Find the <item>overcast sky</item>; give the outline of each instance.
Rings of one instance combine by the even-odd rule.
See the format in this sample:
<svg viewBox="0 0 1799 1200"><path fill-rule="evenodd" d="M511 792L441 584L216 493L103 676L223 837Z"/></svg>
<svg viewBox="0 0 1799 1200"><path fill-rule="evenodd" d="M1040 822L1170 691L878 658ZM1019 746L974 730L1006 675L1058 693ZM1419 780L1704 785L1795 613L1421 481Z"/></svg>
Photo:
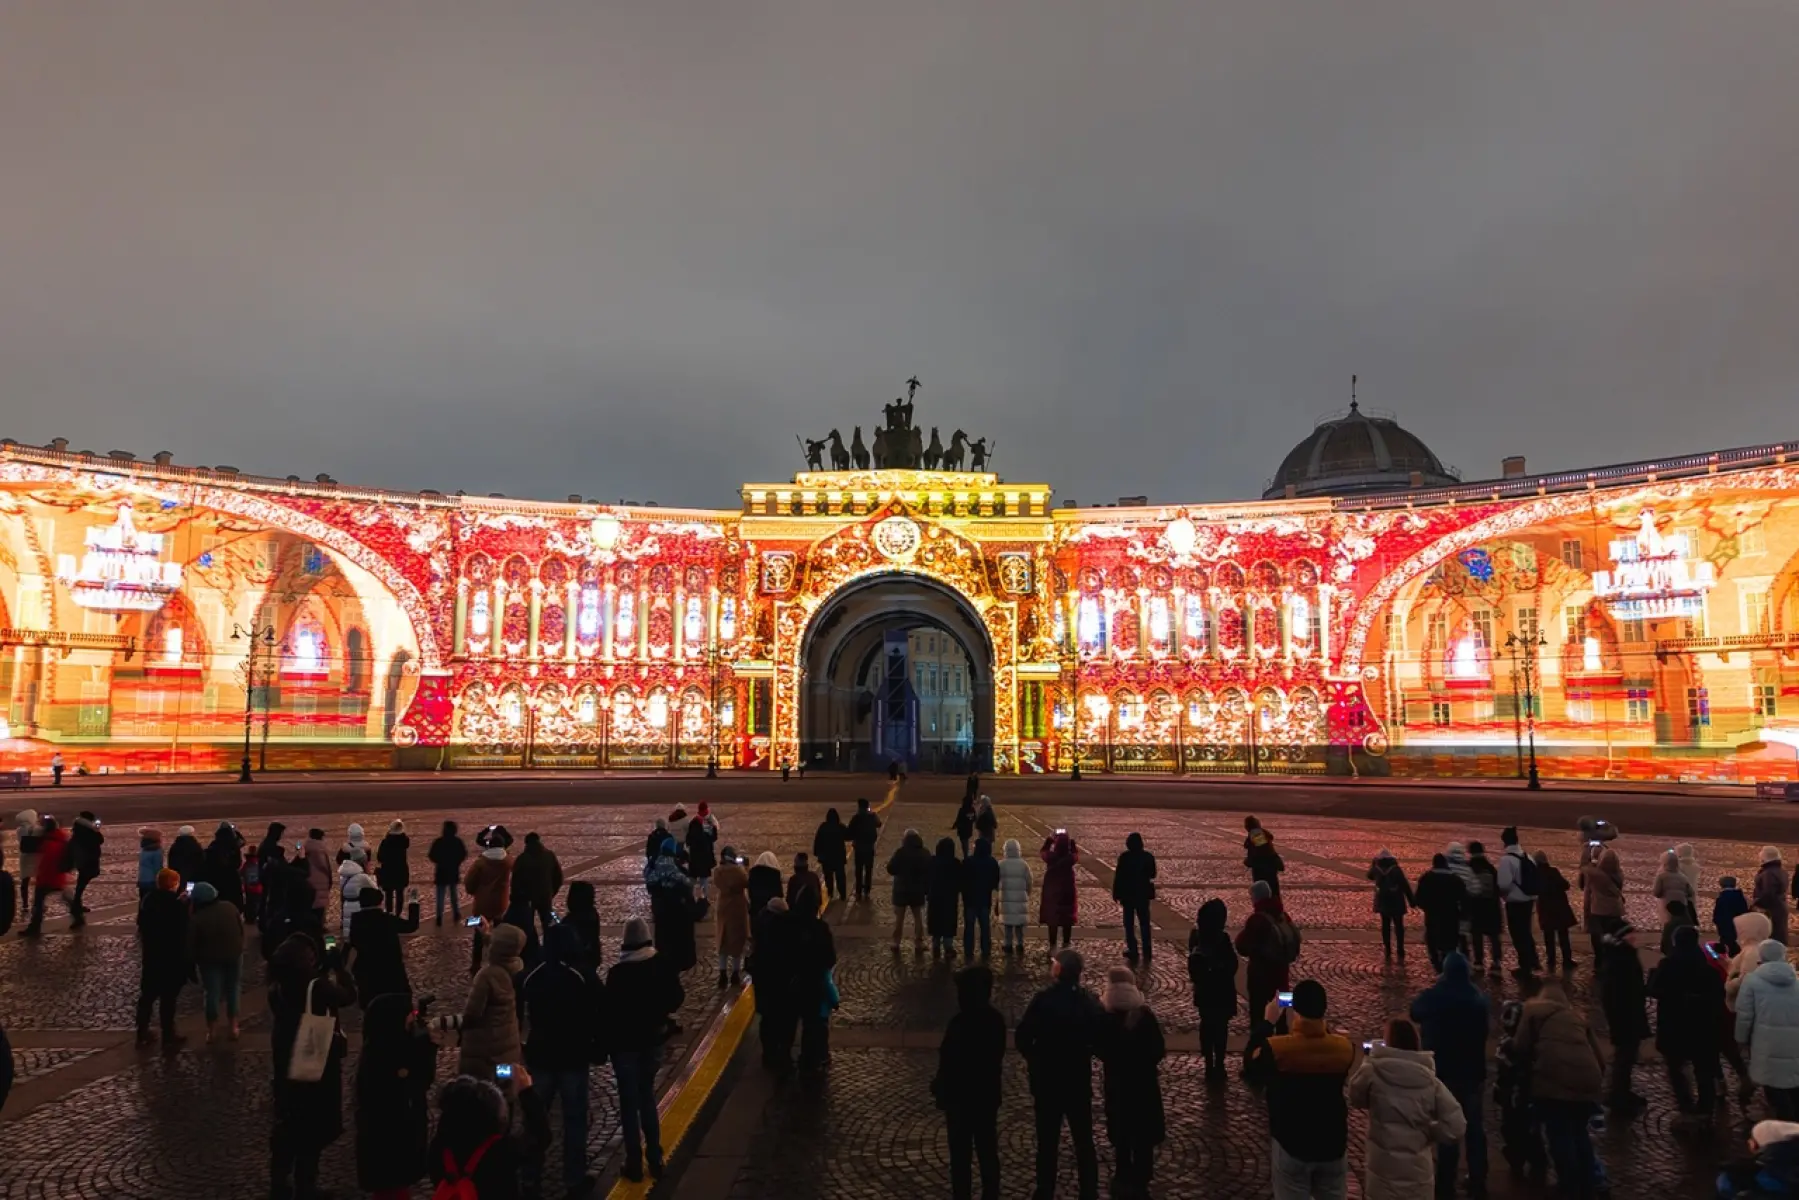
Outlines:
<svg viewBox="0 0 1799 1200"><path fill-rule="evenodd" d="M1789 0L1332 0L991 0L462 3L458 0L168 0L131 4L20 3L0 5L0 435L262 471L398 487L728 506L740 481L783 478L802 465L793 435L875 422L911 372L923 377L917 420L997 438L996 470L1088 503L1133 493L1194 502L1257 495L1285 452L1362 377L1363 403L1392 411L1468 477L1491 476L1508 452L1543 470L1799 437L1799 7Z"/></svg>

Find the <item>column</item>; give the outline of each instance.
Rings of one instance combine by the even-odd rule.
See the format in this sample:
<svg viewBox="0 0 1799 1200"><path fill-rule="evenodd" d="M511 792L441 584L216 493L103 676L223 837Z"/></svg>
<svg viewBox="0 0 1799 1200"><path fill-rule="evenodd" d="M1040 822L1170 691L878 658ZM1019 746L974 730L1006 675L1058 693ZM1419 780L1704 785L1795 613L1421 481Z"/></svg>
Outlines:
<svg viewBox="0 0 1799 1200"><path fill-rule="evenodd" d="M459 579L455 599L453 625L453 657L463 657L466 653L466 636L468 597L468 584L466 579Z"/></svg>
<svg viewBox="0 0 1799 1200"><path fill-rule="evenodd" d="M637 590L635 603L636 637L636 656L641 662L648 659L648 639L650 624L650 610L648 602L649 596L647 584L640 583Z"/></svg>
<svg viewBox="0 0 1799 1200"><path fill-rule="evenodd" d="M1149 600L1149 589L1139 588L1137 592L1138 642L1140 650L1139 659L1146 662L1150 658L1151 627L1148 598Z"/></svg>
<svg viewBox="0 0 1799 1200"><path fill-rule="evenodd" d="M580 583L572 578L565 584L564 619L564 657L571 662L577 658L578 631L580 610Z"/></svg>
<svg viewBox="0 0 1799 1200"><path fill-rule="evenodd" d="M506 611L506 588L503 580L496 578L492 585L489 649L489 657L501 657L504 653L503 643Z"/></svg>
<svg viewBox="0 0 1799 1200"><path fill-rule="evenodd" d="M1171 639L1170 644L1173 657L1182 659L1186 644L1187 633L1185 591L1178 585L1173 588L1171 595Z"/></svg>
<svg viewBox="0 0 1799 1200"><path fill-rule="evenodd" d="M540 655L539 639L541 623L542 595L542 584L540 580L532 579L529 584L527 657L536 660Z"/></svg>
<svg viewBox="0 0 1799 1200"><path fill-rule="evenodd" d="M1329 634L1331 624L1330 597L1332 587L1327 583L1321 582L1318 586L1316 599L1319 631L1317 653L1319 662L1327 665L1330 661Z"/></svg>
<svg viewBox="0 0 1799 1200"><path fill-rule="evenodd" d="M675 663L685 662L686 654L685 623L685 592L684 587L677 586L673 593L672 632L672 658Z"/></svg>
<svg viewBox="0 0 1799 1200"><path fill-rule="evenodd" d="M615 657L616 595L616 585L609 576L603 585L602 592L602 658L609 661Z"/></svg>
<svg viewBox="0 0 1799 1200"><path fill-rule="evenodd" d="M1276 610L1279 623L1279 642L1282 661L1290 663L1293 657L1292 616L1292 594L1290 589L1284 587L1279 597Z"/></svg>

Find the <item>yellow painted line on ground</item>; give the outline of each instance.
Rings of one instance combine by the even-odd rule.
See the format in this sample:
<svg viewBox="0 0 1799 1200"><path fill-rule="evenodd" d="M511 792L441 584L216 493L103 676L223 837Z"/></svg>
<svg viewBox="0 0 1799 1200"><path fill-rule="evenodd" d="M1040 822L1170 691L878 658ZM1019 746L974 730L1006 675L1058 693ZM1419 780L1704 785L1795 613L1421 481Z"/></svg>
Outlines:
<svg viewBox="0 0 1799 1200"><path fill-rule="evenodd" d="M685 1078L660 1102L661 1136L665 1161L671 1161L675 1150L690 1131L746 1032L754 1012L752 984L740 992L697 1049ZM646 1175L645 1180L636 1183L620 1178L608 1194L610 1200L641 1200L651 1194L657 1182Z"/></svg>

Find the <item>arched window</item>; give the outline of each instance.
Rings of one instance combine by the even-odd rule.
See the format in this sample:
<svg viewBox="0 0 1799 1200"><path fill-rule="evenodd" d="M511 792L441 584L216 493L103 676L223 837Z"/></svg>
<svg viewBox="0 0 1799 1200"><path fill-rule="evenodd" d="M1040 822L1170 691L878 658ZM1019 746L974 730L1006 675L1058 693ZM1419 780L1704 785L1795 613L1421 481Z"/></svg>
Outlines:
<svg viewBox="0 0 1799 1200"><path fill-rule="evenodd" d="M577 635L581 640L592 641L599 639L602 628L601 593L597 584L589 583L581 587L577 619Z"/></svg>
<svg viewBox="0 0 1799 1200"><path fill-rule="evenodd" d="M1151 639L1157 649L1166 649L1170 640L1172 631L1169 607L1169 603L1166 597L1158 595L1149 598L1149 625Z"/></svg>
<svg viewBox="0 0 1799 1200"><path fill-rule="evenodd" d="M482 588L473 592L470 603L469 618L469 630L472 635L479 638L484 638L488 635L491 625L491 596L488 589Z"/></svg>
<svg viewBox="0 0 1799 1200"><path fill-rule="evenodd" d="M508 729L515 730L522 726L524 713L523 698L517 690L509 690L502 696L500 704L501 720Z"/></svg>
<svg viewBox="0 0 1799 1200"><path fill-rule="evenodd" d="M620 642L628 644L634 637L636 628L635 593L630 591L624 591L619 594L615 624L616 639Z"/></svg>
<svg viewBox="0 0 1799 1200"><path fill-rule="evenodd" d="M597 704L595 695L590 691L583 691L577 699L576 710L578 722L583 725L593 725L597 718Z"/></svg>
<svg viewBox="0 0 1799 1200"><path fill-rule="evenodd" d="M326 648L323 630L315 623L306 623L295 627L290 635L290 652L288 658L288 671L303 675L315 675L324 674L326 670Z"/></svg>
<svg viewBox="0 0 1799 1200"><path fill-rule="evenodd" d="M1097 652L1103 647L1106 633L1104 611L1097 596L1089 594L1082 597L1079 604L1079 615L1078 630L1081 649L1086 652Z"/></svg>
<svg viewBox="0 0 1799 1200"><path fill-rule="evenodd" d="M665 691L659 688L649 694L645 712L645 720L652 729L660 730L666 727L668 719L668 697Z"/></svg>
<svg viewBox="0 0 1799 1200"><path fill-rule="evenodd" d="M165 626L163 633L162 660L165 664L178 665L183 661L183 630L180 625L171 623Z"/></svg>
<svg viewBox="0 0 1799 1200"><path fill-rule="evenodd" d="M734 642L736 637L737 608L735 598L727 596L721 600L719 619L719 637L722 642Z"/></svg>
<svg viewBox="0 0 1799 1200"><path fill-rule="evenodd" d="M696 596L688 596L685 601L685 610L683 618L683 639L686 646L691 649L703 649L705 638L705 626L701 600Z"/></svg>
<svg viewBox="0 0 1799 1200"><path fill-rule="evenodd" d="M1197 593L1189 593L1185 598L1184 631L1187 639L1197 645L1204 646L1207 641L1207 617L1203 597Z"/></svg>

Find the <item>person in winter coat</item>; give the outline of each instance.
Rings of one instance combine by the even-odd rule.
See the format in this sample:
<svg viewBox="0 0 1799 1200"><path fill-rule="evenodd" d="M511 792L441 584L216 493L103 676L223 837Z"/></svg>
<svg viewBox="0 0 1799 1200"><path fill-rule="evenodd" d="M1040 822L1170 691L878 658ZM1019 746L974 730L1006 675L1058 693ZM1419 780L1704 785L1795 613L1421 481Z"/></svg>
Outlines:
<svg viewBox="0 0 1799 1200"><path fill-rule="evenodd" d="M467 846L459 836L457 822L445 821L439 836L433 840L426 855L433 867L433 881L435 892L435 925L442 927L446 897L449 901L453 920L461 921L459 884L462 876L462 865L467 857Z"/></svg>
<svg viewBox="0 0 1799 1200"><path fill-rule="evenodd" d="M354 861L367 872L371 865L371 853L362 824L352 822L347 828L347 837L345 845L340 847L336 855L336 862L341 865L344 861Z"/></svg>
<svg viewBox="0 0 1799 1200"><path fill-rule="evenodd" d="M1025 929L1029 922L1029 901L1032 883L1031 867L1023 860L1021 845L1014 839L1009 839L1004 846L1004 856L1000 861L999 908L1003 939L1003 948L1006 953L1023 953L1025 946Z"/></svg>
<svg viewBox="0 0 1799 1200"><path fill-rule="evenodd" d="M1711 918L1720 942L1732 957L1738 954L1741 948L1737 940L1736 925L1737 918L1750 911L1747 899L1739 887L1736 876L1726 875L1719 878L1719 889L1715 899Z"/></svg>
<svg viewBox="0 0 1799 1200"><path fill-rule="evenodd" d="M1208 1082L1216 1082L1224 1077L1230 1027L1238 1008L1236 984L1239 956L1227 931L1228 911L1224 900L1211 897L1200 906L1188 942L1188 975L1199 1020L1199 1042Z"/></svg>
<svg viewBox="0 0 1799 1200"><path fill-rule="evenodd" d="M338 865L341 899L340 936L348 937L354 916L364 904L363 893L367 890L375 890L375 905L379 906L379 889L374 879L353 859L346 859Z"/></svg>
<svg viewBox="0 0 1799 1200"><path fill-rule="evenodd" d="M726 847L711 876L720 987L740 983L743 958L749 941L751 920L748 893L748 872L733 847Z"/></svg>
<svg viewBox="0 0 1799 1200"><path fill-rule="evenodd" d="M863 902L871 898L876 849L882 822L872 810L867 798L858 798L857 810L846 826L846 837L853 849L855 872L855 898Z"/></svg>
<svg viewBox="0 0 1799 1200"><path fill-rule="evenodd" d="M1284 862L1276 850L1272 834L1264 829L1257 818L1248 815L1243 822L1246 833L1243 844L1245 854L1244 865L1249 870L1252 882L1267 882L1273 896L1278 899L1280 892L1280 875L1284 870Z"/></svg>
<svg viewBox="0 0 1799 1200"><path fill-rule="evenodd" d="M1696 897L1699 893L1703 869L1696 855L1694 846L1690 843L1682 843L1675 846L1676 860L1681 872ZM1695 924L1698 916L1695 912Z"/></svg>
<svg viewBox="0 0 1799 1200"><path fill-rule="evenodd" d="M1503 903L1499 892L1497 866L1486 856L1482 842L1470 842L1467 851L1467 875L1463 876L1468 895L1467 914L1474 964L1477 968L1485 966L1494 974L1502 970L1502 963L1499 937L1502 924ZM1452 870L1456 865L1455 853L1450 853ZM1491 962L1486 958L1489 945L1491 952Z"/></svg>
<svg viewBox="0 0 1799 1200"><path fill-rule="evenodd" d="M667 818L657 818L654 822L653 827L646 839L645 848L645 856L646 862L652 861L659 855L662 842L670 836Z"/></svg>
<svg viewBox="0 0 1799 1200"><path fill-rule="evenodd" d="M1138 932L1140 928L1143 957L1151 957L1154 951L1148 910L1155 893L1156 863L1154 855L1147 851L1141 833L1133 832L1127 836L1126 848L1115 864L1112 893L1113 899L1121 905L1125 935L1127 961L1138 962Z"/></svg>
<svg viewBox="0 0 1799 1200"><path fill-rule="evenodd" d="M1466 1118L1465 1131L1468 1191L1472 1196L1484 1193L1488 1166L1487 1142L1481 1111L1487 1066L1487 1039L1490 1009L1488 999L1471 981L1468 961L1458 950L1447 953L1439 980L1419 994L1411 1006L1410 1015L1421 1033L1420 1048L1430 1051L1436 1073ZM1436 1177L1439 1194L1453 1195L1460 1155L1457 1137L1445 1137L1437 1152Z"/></svg>
<svg viewBox="0 0 1799 1200"><path fill-rule="evenodd" d="M303 844L304 876L312 892L312 908L322 926L332 892L337 885L337 876L321 829L312 828ZM170 854L171 866L179 872L182 868L177 864L175 850L172 846ZM192 827L184 827L190 836ZM179 834L175 846L180 844Z"/></svg>
<svg viewBox="0 0 1799 1200"><path fill-rule="evenodd" d="M1723 980L1701 952L1697 928L1684 925L1674 939L1672 949L1650 973L1646 991L1657 1000L1656 1047L1661 1055L1681 1114L1710 1118L1715 1105L1716 1080L1721 1076L1718 1039L1721 1019L1726 1012ZM1697 1105L1685 1069L1690 1065L1697 1085Z"/></svg>
<svg viewBox="0 0 1799 1200"><path fill-rule="evenodd" d="M664 1164L656 1099L655 1078L673 1015L685 1000L678 973L652 945L648 925L638 917L627 920L618 961L611 969L606 982L608 1040L619 1097L624 1153L623 1178L637 1183L643 1179L646 1161L650 1175L660 1177Z"/></svg>
<svg viewBox="0 0 1799 1200"><path fill-rule="evenodd" d="M1258 881L1250 887L1252 912L1234 941L1235 950L1247 961L1247 991L1252 1032L1252 1045L1246 1048L1246 1054L1253 1049L1253 1025L1279 991L1289 989L1290 967L1297 954L1298 934L1279 899L1265 881Z"/></svg>
<svg viewBox="0 0 1799 1200"><path fill-rule="evenodd" d="M1051 985L1034 995L1017 1026L1013 1041L1027 1065L1036 1126L1036 1195L1047 1197L1053 1195L1057 1173L1061 1132L1065 1122L1075 1154L1080 1195L1084 1199L1098 1196L1098 1171L1092 1121L1092 1064L1105 1014L1093 994L1081 985L1082 955L1066 947L1052 956Z"/></svg>
<svg viewBox="0 0 1799 1200"><path fill-rule="evenodd" d="M1458 947L1463 910L1466 906L1466 891L1462 876L1451 869L1446 854L1433 855L1432 867L1418 879L1413 901L1424 913L1425 934L1427 951L1433 970L1441 970L1446 955Z"/></svg>
<svg viewBox="0 0 1799 1200"><path fill-rule="evenodd" d="M1539 892L1537 899L1537 920L1544 937L1544 951L1547 969L1553 971L1557 969L1557 950L1559 945L1563 970L1572 969L1575 961L1571 949L1570 932L1576 921L1569 896L1571 888L1565 876L1551 864L1545 851L1537 851L1532 856L1538 870Z"/></svg>
<svg viewBox="0 0 1799 1200"><path fill-rule="evenodd" d="M574 964L588 971L597 971L603 960L603 951L600 918L597 909L596 891L593 883L585 880L575 880L568 884L565 900L566 911L559 925L567 926L578 934L581 940L581 951Z"/></svg>
<svg viewBox="0 0 1799 1200"><path fill-rule="evenodd" d="M20 912L28 911L31 904L30 888L36 872L37 862L43 831L38 812L31 809L23 809L15 816L15 831L19 856Z"/></svg>
<svg viewBox="0 0 1799 1200"><path fill-rule="evenodd" d="M1762 1087L1769 1106L1780 1120L1799 1120L1799 981L1786 955L1786 946L1771 937L1759 945L1760 966L1747 976L1737 994L1735 1039L1748 1048L1750 1080Z"/></svg>
<svg viewBox="0 0 1799 1200"><path fill-rule="evenodd" d="M382 908L379 894L372 896L364 894L351 924L349 937L351 970L359 995L365 999L396 993L410 995L412 991L400 937L416 933L420 922L419 906L416 900L410 902L404 917L388 913Z"/></svg>
<svg viewBox="0 0 1799 1200"><path fill-rule="evenodd" d="M999 1200L1000 1172L997 1125L1002 1095L1001 1068L1006 1049L1006 1028L1003 1016L990 1004L994 978L986 966L975 965L956 973L958 1012L950 1019L940 1046L937 1070L931 1084L932 1095L948 1126L951 1183L953 1200L972 1200L973 1162L979 1158L983 1200Z"/></svg>
<svg viewBox="0 0 1799 1200"><path fill-rule="evenodd" d="M661 853L645 870L645 884L651 904L656 950L666 966L678 974L684 973L695 965L697 958L695 939L696 906L692 881L677 860L677 844L672 836L664 841Z"/></svg>
<svg viewBox="0 0 1799 1200"><path fill-rule="evenodd" d="M378 1200L404 1200L411 1195L413 1185L426 1175L429 1137L429 1095L435 1075L437 1047L417 1020L408 995L390 993L363 997L362 1042L354 1084L355 1108L355 1152L358 1185Z"/></svg>
<svg viewBox="0 0 1799 1200"><path fill-rule="evenodd" d="M1647 993L1634 927L1627 924L1610 934L1599 970L1599 987L1613 1053L1610 1104L1615 1111L1627 1113L1641 1111L1646 1104L1646 1099L1631 1089L1631 1073L1639 1058L1641 1042L1652 1034L1647 1013Z"/></svg>
<svg viewBox="0 0 1799 1200"><path fill-rule="evenodd" d="M1717 1180L1717 1196L1722 1200L1760 1200L1799 1195L1799 1123L1777 1120L1764 1120L1753 1125L1747 1144L1750 1157L1746 1160L1727 1165Z"/></svg>
<svg viewBox="0 0 1799 1200"><path fill-rule="evenodd" d="M783 896L783 880L776 855L771 851L764 851L747 873L747 894L752 920L761 913L771 899Z"/></svg>
<svg viewBox="0 0 1799 1200"><path fill-rule="evenodd" d="M982 959L989 959L991 951L991 919L995 905L995 897L1001 883L1001 865L992 857L992 845L985 837L977 837L971 855L963 861L961 872L963 919L963 945L965 958L972 960L975 954L977 927L979 932L979 952Z"/></svg>
<svg viewBox="0 0 1799 1200"><path fill-rule="evenodd" d="M485 845L463 875L463 889L471 897L471 913L484 919L491 925L499 923L507 907L510 890L513 863L502 843Z"/></svg>
<svg viewBox="0 0 1799 1200"><path fill-rule="evenodd" d="M1600 1170L1588 1123L1605 1089L1604 1059L1598 1041L1582 1015L1571 1006L1560 978L1545 978L1536 996L1525 1002L1517 1033L1511 1039L1516 1060L1530 1063L1530 1095L1541 1120L1561 1191L1571 1195L1589 1195Z"/></svg>
<svg viewBox="0 0 1799 1200"><path fill-rule="evenodd" d="M1778 847L1764 846L1760 853L1761 864L1754 879L1752 904L1755 909L1766 914L1772 923L1772 938L1784 944L1788 941L1788 890L1790 882Z"/></svg>
<svg viewBox="0 0 1799 1200"><path fill-rule="evenodd" d="M1654 881L1652 894L1665 907L1669 902L1678 901L1689 911L1689 923L1697 925L1697 889L1681 869L1678 852L1671 849L1662 855L1661 868Z"/></svg>
<svg viewBox="0 0 1799 1200"><path fill-rule="evenodd" d="M1599 851L1597 859L1589 859L1580 870L1580 883L1583 890L1583 917L1596 963L1601 954L1605 939L1624 923L1624 882L1620 860L1615 850L1606 847Z"/></svg>
<svg viewBox="0 0 1799 1200"><path fill-rule="evenodd" d="M1397 948L1397 958L1403 963L1405 955L1405 916L1415 902L1414 891L1391 851L1382 848L1376 855L1366 876L1374 885L1373 907L1381 920L1381 933L1385 957L1391 961Z"/></svg>
<svg viewBox="0 0 1799 1200"><path fill-rule="evenodd" d="M998 821L992 802L988 796L981 795L977 803L975 823L976 840L986 840L992 845L996 840Z"/></svg>
<svg viewBox="0 0 1799 1200"><path fill-rule="evenodd" d="M63 896L71 914L70 930L80 930L85 924L85 912L75 903L68 889L70 835L59 826L54 817L46 815L42 821L43 834L38 846L35 879L36 890L33 899L29 923L20 933L20 937L39 938L48 896Z"/></svg>
<svg viewBox="0 0 1799 1200"><path fill-rule="evenodd" d="M1104 1095L1106 1130L1116 1164L1111 1196L1148 1198L1156 1150L1166 1137L1166 1122L1158 1070L1167 1050L1157 1015L1148 1007L1129 967L1113 967L1100 1000L1104 1012L1096 1040L1096 1055L1104 1065Z"/></svg>
<svg viewBox="0 0 1799 1200"><path fill-rule="evenodd" d="M802 891L822 895L822 882L818 874L811 869L809 857L805 852L795 854L793 870L786 883L785 896L790 908L795 907Z"/></svg>
<svg viewBox="0 0 1799 1200"><path fill-rule="evenodd" d="M528 1164L540 1157L550 1141L548 1115L530 1073L521 1065L514 1070L513 1087L519 1120L515 1123L506 1095L491 1081L459 1076L443 1086L438 1095L439 1119L425 1158L431 1181L440 1188L449 1185L449 1195L468 1194L487 1200L519 1200L521 1178ZM458 1191L465 1180L472 1191Z"/></svg>
<svg viewBox="0 0 1799 1200"><path fill-rule="evenodd" d="M382 893L382 906L384 911L396 914L402 911L403 898L410 883L410 839L401 820L394 820L375 850L375 876Z"/></svg>
<svg viewBox="0 0 1799 1200"><path fill-rule="evenodd" d="M686 852L686 869L696 886L701 897L706 897L712 872L717 865L717 846L719 834L716 822L711 818L708 805L702 801L697 815L687 822L684 840Z"/></svg>
<svg viewBox="0 0 1799 1200"><path fill-rule="evenodd" d="M203 882L195 886L191 898L193 909L187 928L186 958L199 973L203 988L207 1043L214 1041L222 1004L227 1019L229 1036L234 1042L240 1036L239 1019L241 982L241 965L244 942L243 920L235 906L219 896L211 884Z"/></svg>
<svg viewBox="0 0 1799 1200"><path fill-rule="evenodd" d="M830 927L820 918L821 907L818 892L809 890L800 894L799 901L784 918L791 930L789 937L794 957L792 1004L800 1022L800 1045L799 1066L802 1071L817 1072L829 1064L829 1014L838 1004L834 974L837 958Z"/></svg>
<svg viewBox="0 0 1799 1200"><path fill-rule="evenodd" d="M1438 1190L1432 1148L1460 1140L1469 1124L1458 1101L1436 1072L1432 1053L1420 1048L1418 1030L1408 1021L1397 1019L1388 1022L1384 1041L1374 1045L1348 1082L1349 1103L1370 1113L1364 1158L1365 1171L1363 1193L1366 1200L1431 1200L1432 1196L1447 1194Z"/></svg>
<svg viewBox="0 0 1799 1200"><path fill-rule="evenodd" d="M565 921L548 930L543 942L543 960L519 980L529 1036L523 1053L534 1087L547 1107L553 1101L560 1104L563 1123L563 1186L569 1196L583 1196L595 1181L586 1173L591 1065L603 1055L602 1030L603 987L593 971L580 965L586 950L581 934ZM525 1165L523 1182L527 1191L541 1192L543 1159L534 1155Z"/></svg>
<svg viewBox="0 0 1799 1200"><path fill-rule="evenodd" d="M138 858L137 880L138 894L140 902L154 890L156 877L165 866L165 856L162 846L161 832L149 826L139 830L140 842Z"/></svg>
<svg viewBox="0 0 1799 1200"><path fill-rule="evenodd" d="M142 901L136 919L141 955L140 987L136 1003L136 1043L142 1047L155 1041L149 1026L152 1006L160 1005L160 1026L165 1052L173 1054L184 1040L175 1033L176 1012L179 993L190 977L187 930L189 918L188 907L179 894L181 879L173 870L165 869L158 874L154 891Z"/></svg>
<svg viewBox="0 0 1799 1200"><path fill-rule="evenodd" d="M354 985L334 955L325 955L318 942L305 934L294 934L277 947L270 959L268 1004L272 1023L273 1125L270 1138L271 1196L311 1197L315 1194L322 1152L343 1133L342 1064L348 1048L340 1029L334 1033L324 1072L316 1083L289 1079L288 1072L303 1015L308 1012L336 1020L338 1009L356 1003Z"/></svg>
<svg viewBox="0 0 1799 1200"><path fill-rule="evenodd" d="M842 822L836 808L830 808L815 833L812 849L812 854L822 877L826 898L848 899L846 872L848 853L849 828Z"/></svg>
<svg viewBox="0 0 1799 1200"><path fill-rule="evenodd" d="M259 897L253 902L246 880L246 918L265 928L268 920L276 908L285 904L288 891L285 878L286 853L283 841L287 826L277 821L269 824L264 838L255 849L253 856L261 889Z"/></svg>
<svg viewBox="0 0 1799 1200"><path fill-rule="evenodd" d="M511 899L513 903L526 902L546 933L554 921L553 903L564 882L562 868L556 855L543 845L541 836L534 831L525 835L525 846L512 865L511 882Z"/></svg>
<svg viewBox="0 0 1799 1200"><path fill-rule="evenodd" d="M1738 917L1735 923L1735 940L1740 947L1726 971L1726 1000L1734 1012L1740 988L1749 975L1761 965L1760 944L1771 936L1772 923L1764 912L1748 912Z"/></svg>
<svg viewBox="0 0 1799 1200"><path fill-rule="evenodd" d="M960 846L963 858L967 857L970 849L976 820L978 815L975 805L975 795L965 793L951 827Z"/></svg>
<svg viewBox="0 0 1799 1200"><path fill-rule="evenodd" d="M1246 1075L1264 1085L1272 1146L1271 1173L1275 1200L1307 1200L1345 1196L1347 1173L1348 1107L1345 1087L1355 1054L1349 1040L1330 1031L1325 1020L1328 998L1321 983L1305 979L1294 987L1291 1008L1283 1009L1273 1000L1256 1015L1259 1036L1254 1040Z"/></svg>
<svg viewBox="0 0 1799 1200"><path fill-rule="evenodd" d="M488 941L487 962L474 977L460 1019L460 1049L458 1073L484 1079L494 1079L494 1068L501 1064L516 1064L522 1061L522 1042L515 977L523 970L522 952L526 942L524 930L504 923L492 928Z"/></svg>
<svg viewBox="0 0 1799 1200"><path fill-rule="evenodd" d="M241 913L243 908L242 872L244 839L232 823L222 822L216 830L214 839L206 848L201 880L212 885L220 899L230 904Z"/></svg>
<svg viewBox="0 0 1799 1200"><path fill-rule="evenodd" d="M940 838L928 869L927 902L927 928L931 938L933 961L955 957L955 940L958 929L958 909L962 888L962 861L956 857L956 844L951 838Z"/></svg>
<svg viewBox="0 0 1799 1200"><path fill-rule="evenodd" d="M176 836L168 850L168 866L181 876L183 885L201 882L205 872L205 848L195 835L194 826L183 825L178 828ZM326 892L328 896L330 886L327 882Z"/></svg>
<svg viewBox="0 0 1799 1200"><path fill-rule="evenodd" d="M1674 940L1682 928L1696 929L1692 919L1692 910L1690 905L1679 899L1671 899L1666 902L1666 912L1660 938L1660 952L1665 956L1671 952Z"/></svg>
<svg viewBox="0 0 1799 1200"><path fill-rule="evenodd" d="M791 1069L793 1044L797 1033L799 1015L793 997L797 979L798 949L793 940L794 926L786 919L790 910L784 897L778 894L770 897L763 909L752 919L753 937L748 969L755 983L753 993L764 1069L785 1073Z"/></svg>
<svg viewBox="0 0 1799 1200"><path fill-rule="evenodd" d="M68 870L75 875L75 890L73 900L76 909L85 914L87 910L84 901L87 886L100 874L102 850L105 840L99 819L90 811L81 811L70 830Z"/></svg>
<svg viewBox="0 0 1799 1200"><path fill-rule="evenodd" d="M1040 897L1040 923L1047 928L1049 949L1053 954L1059 929L1063 948L1069 947L1073 926L1078 918L1076 868L1079 858L1078 845L1065 830L1059 830L1046 840L1039 853L1045 867Z"/></svg>
<svg viewBox="0 0 1799 1200"><path fill-rule="evenodd" d="M918 830L906 829L901 845L892 856L887 866L887 873L893 878L892 899L896 917L891 943L896 954L899 950L906 917L909 913L913 919L915 954L922 956L924 949L924 907L928 899L931 868L931 857Z"/></svg>

